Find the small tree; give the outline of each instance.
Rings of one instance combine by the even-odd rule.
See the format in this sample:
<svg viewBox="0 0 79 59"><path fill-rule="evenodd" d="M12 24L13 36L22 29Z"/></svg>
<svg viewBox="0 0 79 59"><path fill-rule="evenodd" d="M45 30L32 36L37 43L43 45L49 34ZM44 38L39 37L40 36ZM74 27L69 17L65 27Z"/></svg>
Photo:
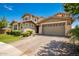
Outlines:
<svg viewBox="0 0 79 59"><path fill-rule="evenodd" d="M65 3L64 6L64 11L70 13L72 18L73 18L73 22L77 20L79 20L79 3ZM75 41L78 40L79 42L79 26L74 27L76 28L70 30L71 36L71 40L73 43L75 45ZM75 46L74 46L74 47L75 47Z"/></svg>
<svg viewBox="0 0 79 59"><path fill-rule="evenodd" d="M6 17L2 17L0 20L0 28L3 28L8 26L8 22Z"/></svg>
<svg viewBox="0 0 79 59"><path fill-rule="evenodd" d="M65 3L64 6L64 10L69 13L71 14L71 16L75 19L73 20L79 19L79 3Z"/></svg>

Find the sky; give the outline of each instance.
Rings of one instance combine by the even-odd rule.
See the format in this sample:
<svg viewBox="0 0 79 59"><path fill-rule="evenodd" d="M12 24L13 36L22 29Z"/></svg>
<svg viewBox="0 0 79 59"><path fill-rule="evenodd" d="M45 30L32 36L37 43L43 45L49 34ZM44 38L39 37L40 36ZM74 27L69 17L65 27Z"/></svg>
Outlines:
<svg viewBox="0 0 79 59"><path fill-rule="evenodd" d="M60 12L64 12L64 8L62 3L0 3L0 17L4 17L3 16L7 17L7 20L10 22L14 21L12 20L16 20L19 21L23 19L21 17L26 13L28 13L38 16L46 17L47 19L47 17L55 15L55 14ZM73 26L77 23L75 22Z"/></svg>
<svg viewBox="0 0 79 59"><path fill-rule="evenodd" d="M17 4L13 3L15 4L11 3L9 4L0 4L0 16L6 16L7 17L9 21L11 21L15 19L17 20L21 20L21 17L26 13L28 13L38 16L48 17L53 15L57 13L58 12L63 12L64 11L63 8L63 4L49 3L34 3L36 4L32 3L15 3Z"/></svg>

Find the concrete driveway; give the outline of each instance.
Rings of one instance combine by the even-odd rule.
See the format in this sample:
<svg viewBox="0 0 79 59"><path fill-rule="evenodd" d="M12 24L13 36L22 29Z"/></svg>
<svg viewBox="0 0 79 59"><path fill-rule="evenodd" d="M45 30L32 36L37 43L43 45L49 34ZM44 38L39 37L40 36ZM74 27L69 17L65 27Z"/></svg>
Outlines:
<svg viewBox="0 0 79 59"><path fill-rule="evenodd" d="M51 41L65 42L69 42L69 39L64 37L50 36L36 35L37 36L32 37L34 36L31 36L27 38L23 38L22 40L15 42L11 43L11 45L12 45L21 51L23 53L20 55L24 56L28 56L27 55L29 56L42 54L37 52L42 51L39 49L44 49L42 48L51 42ZM56 48L57 44L55 44L55 46ZM55 42L53 42L53 43L54 43ZM59 45L60 44L58 44L58 45Z"/></svg>

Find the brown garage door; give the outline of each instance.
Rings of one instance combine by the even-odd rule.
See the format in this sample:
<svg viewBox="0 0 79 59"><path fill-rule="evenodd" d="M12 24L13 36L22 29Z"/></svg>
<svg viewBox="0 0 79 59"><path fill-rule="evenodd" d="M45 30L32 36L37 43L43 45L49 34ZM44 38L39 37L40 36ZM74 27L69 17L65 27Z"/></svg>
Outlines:
<svg viewBox="0 0 79 59"><path fill-rule="evenodd" d="M42 33L48 35L60 35L61 36L65 35L65 26L64 28L65 24L66 23L57 23L53 24L43 24L42 27Z"/></svg>

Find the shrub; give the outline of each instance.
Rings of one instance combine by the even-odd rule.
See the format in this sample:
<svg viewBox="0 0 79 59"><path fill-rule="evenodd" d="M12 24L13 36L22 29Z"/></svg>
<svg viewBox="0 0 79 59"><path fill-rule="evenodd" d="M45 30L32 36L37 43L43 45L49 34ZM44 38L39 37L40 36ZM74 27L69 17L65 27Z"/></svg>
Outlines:
<svg viewBox="0 0 79 59"><path fill-rule="evenodd" d="M22 32L19 30L14 30L10 32L7 32L7 34L11 35L20 36Z"/></svg>
<svg viewBox="0 0 79 59"><path fill-rule="evenodd" d="M5 32L9 35L12 33L10 32Z"/></svg>
<svg viewBox="0 0 79 59"><path fill-rule="evenodd" d="M32 30L28 30L25 32L29 32L29 36L30 35L34 32Z"/></svg>
<svg viewBox="0 0 79 59"><path fill-rule="evenodd" d="M28 37L30 33L28 32L24 32L26 33L22 33L23 37Z"/></svg>
<svg viewBox="0 0 79 59"><path fill-rule="evenodd" d="M79 41L79 26L76 26L76 27L70 30L69 32L71 35L71 37L70 38L73 45L73 48L77 51L78 51L79 53L79 48L75 46L76 45L76 41ZM78 48L78 49L76 49L74 48Z"/></svg>
<svg viewBox="0 0 79 59"><path fill-rule="evenodd" d="M22 33L23 37L27 37L31 35L33 32L32 30L27 30L26 32Z"/></svg>
<svg viewBox="0 0 79 59"><path fill-rule="evenodd" d="M71 29L69 33L71 33L71 42L72 40L74 44L77 39L79 42L79 26L77 26L73 29Z"/></svg>
<svg viewBox="0 0 79 59"><path fill-rule="evenodd" d="M14 32L13 30L11 34L16 36L20 36L21 35L21 31L19 30L15 30Z"/></svg>

